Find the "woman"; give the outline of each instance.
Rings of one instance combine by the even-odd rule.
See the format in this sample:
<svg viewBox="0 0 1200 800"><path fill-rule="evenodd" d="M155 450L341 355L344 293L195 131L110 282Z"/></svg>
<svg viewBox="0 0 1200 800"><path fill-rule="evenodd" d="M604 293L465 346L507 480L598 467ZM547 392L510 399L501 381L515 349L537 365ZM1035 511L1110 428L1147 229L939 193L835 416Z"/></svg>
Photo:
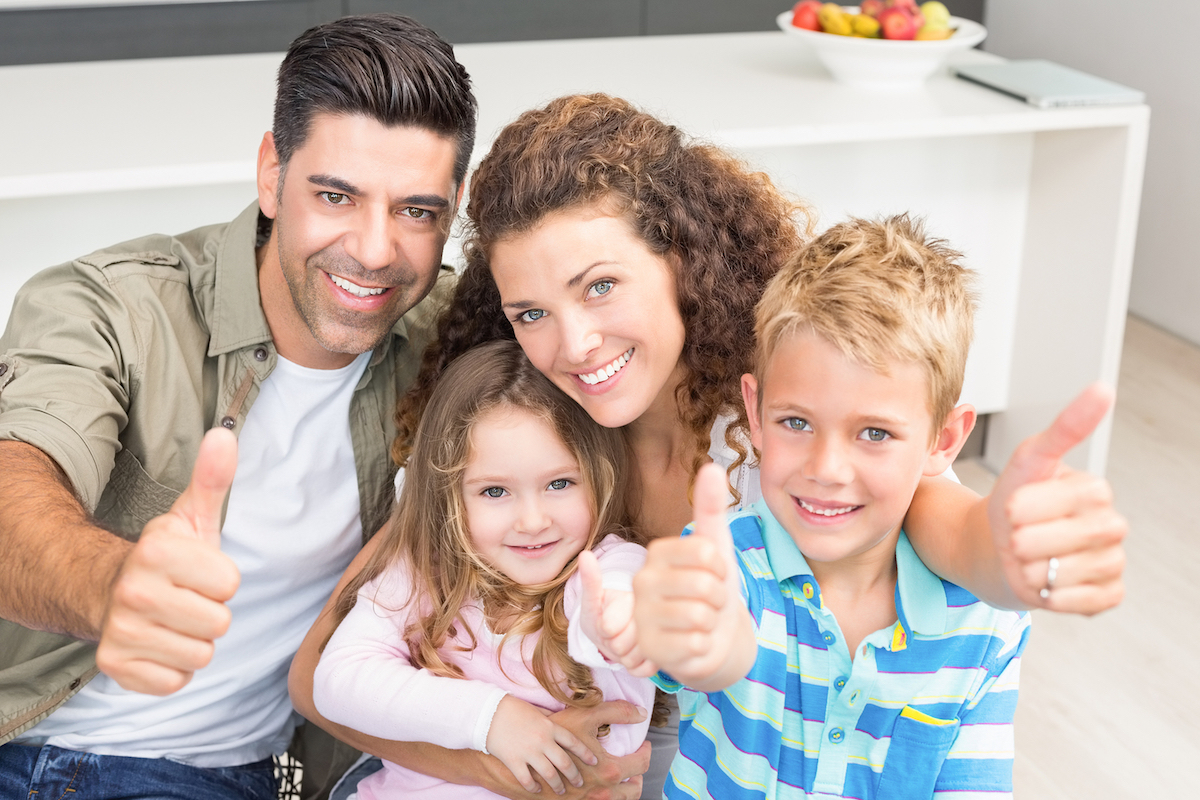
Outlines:
<svg viewBox="0 0 1200 800"><path fill-rule="evenodd" d="M639 526L648 537L675 536L691 518L690 485L698 467L710 458L727 467L736 502L757 500L757 479L748 447L738 381L751 368L753 310L766 282L801 242L810 222L803 209L784 198L767 179L713 147L688 142L680 131L613 97L593 95L566 97L522 115L502 132L472 178L466 267L414 389L398 409L394 458L402 464L430 391L446 364L474 345L499 338L516 338L533 364L604 426L627 428L637 470ZM1047 557L1082 549L1080 542L1120 540L1120 525L1089 505L1094 518L1059 531L1020 561L997 551L988 522L988 506L972 492L942 477L923 481L905 526L922 559L936 572L998 605L1030 604L1047 577ZM1119 543L1071 557L1072 569L1058 568L1058 583L1088 583L1094 591L1070 596L1076 605L1062 610L1096 611L1119 600ZM645 779L646 797L658 797L671 748L669 734L654 740L657 759ZM1001 497L991 509L998 528L1008 526ZM307 640L296 662L306 666L311 657ZM1000 483L1011 490L1019 481L1012 477ZM307 717L302 679L299 703Z"/></svg>

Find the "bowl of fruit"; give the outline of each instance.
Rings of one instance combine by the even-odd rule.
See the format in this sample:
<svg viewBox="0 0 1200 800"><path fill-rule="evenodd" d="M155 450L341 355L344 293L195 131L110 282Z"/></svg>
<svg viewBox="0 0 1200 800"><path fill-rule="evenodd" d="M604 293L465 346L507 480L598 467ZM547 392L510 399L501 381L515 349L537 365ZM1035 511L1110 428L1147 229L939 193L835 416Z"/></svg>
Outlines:
<svg viewBox="0 0 1200 800"><path fill-rule="evenodd" d="M843 6L818 0L801 0L792 9L777 16L779 28L810 45L819 60L837 81L861 87L893 89L916 88L941 68L950 55L972 48L986 37L986 29L976 22L952 16L942 2L932 0L919 4L914 0L862 0L861 6Z"/></svg>

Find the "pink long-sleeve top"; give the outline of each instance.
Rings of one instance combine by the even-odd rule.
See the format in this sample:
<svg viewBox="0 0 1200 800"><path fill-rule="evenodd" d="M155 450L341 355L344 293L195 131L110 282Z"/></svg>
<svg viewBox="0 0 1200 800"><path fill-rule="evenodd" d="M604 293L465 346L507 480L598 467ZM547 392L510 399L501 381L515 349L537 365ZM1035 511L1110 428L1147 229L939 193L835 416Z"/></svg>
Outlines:
<svg viewBox="0 0 1200 800"><path fill-rule="evenodd" d="M341 623L324 650L314 677L314 703L324 717L372 736L397 741L424 741L450 749L484 749L492 717L505 693L553 712L565 708L540 685L528 667L538 634L512 638L496 656L503 635L490 630L479 606L463 608L460 618L476 637L475 650L455 650L471 646L465 629L441 648L443 656L463 669L465 679L442 677L412 666L403 633L413 613L408 600L411 585L404 566L396 564L361 589L355 606ZM567 581L563 608L569 622L569 651L572 658L593 670L594 681L606 700L624 699L647 710L647 720L635 725L614 725L602 744L614 756L633 752L644 741L655 690L649 679L633 677L616 665L608 663L582 631L579 623L582 589L577 573ZM358 783L358 800L384 800L388 798L495 798L483 788L452 784L384 761L384 769ZM632 577L645 561L645 549L609 535L595 549L607 589L630 590Z"/></svg>

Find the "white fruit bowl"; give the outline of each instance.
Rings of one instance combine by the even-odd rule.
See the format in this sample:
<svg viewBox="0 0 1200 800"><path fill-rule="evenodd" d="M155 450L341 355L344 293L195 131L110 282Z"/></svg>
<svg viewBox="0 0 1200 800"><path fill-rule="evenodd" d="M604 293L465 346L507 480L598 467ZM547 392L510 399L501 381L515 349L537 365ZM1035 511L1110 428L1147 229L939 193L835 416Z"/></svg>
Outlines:
<svg viewBox="0 0 1200 800"><path fill-rule="evenodd" d="M791 23L793 13L790 9L777 16L777 24L782 30L813 49L818 59L838 82L861 87L887 89L909 89L918 87L941 67L950 55L972 48L987 36L986 29L977 22L952 16L949 24L956 32L945 40L911 41L859 38L826 33L794 27Z"/></svg>

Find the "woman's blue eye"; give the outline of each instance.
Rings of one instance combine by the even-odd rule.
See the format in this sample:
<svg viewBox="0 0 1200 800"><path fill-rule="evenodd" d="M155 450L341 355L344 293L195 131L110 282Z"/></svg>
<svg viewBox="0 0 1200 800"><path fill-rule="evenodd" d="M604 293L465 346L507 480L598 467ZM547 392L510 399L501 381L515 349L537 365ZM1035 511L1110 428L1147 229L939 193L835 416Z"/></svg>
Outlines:
<svg viewBox="0 0 1200 800"><path fill-rule="evenodd" d="M518 319L523 322L533 322L543 317L546 312L541 309L531 309L519 315Z"/></svg>
<svg viewBox="0 0 1200 800"><path fill-rule="evenodd" d="M549 483L549 488L556 491L564 489L571 485L571 481L566 479L557 479Z"/></svg>
<svg viewBox="0 0 1200 800"><path fill-rule="evenodd" d="M505 494L505 490L501 487L488 487L481 492L486 496L492 498L500 498Z"/></svg>
<svg viewBox="0 0 1200 800"><path fill-rule="evenodd" d="M810 425L806 420L799 418L788 418L782 421L783 423L788 429L798 431L805 431L810 429Z"/></svg>
<svg viewBox="0 0 1200 800"><path fill-rule="evenodd" d="M891 434L882 429L874 428L866 428L859 437L872 442L882 442L891 437Z"/></svg>
<svg viewBox="0 0 1200 800"><path fill-rule="evenodd" d="M591 287L592 292L596 295L606 295L613 287L613 281L609 280L603 280L595 282Z"/></svg>

